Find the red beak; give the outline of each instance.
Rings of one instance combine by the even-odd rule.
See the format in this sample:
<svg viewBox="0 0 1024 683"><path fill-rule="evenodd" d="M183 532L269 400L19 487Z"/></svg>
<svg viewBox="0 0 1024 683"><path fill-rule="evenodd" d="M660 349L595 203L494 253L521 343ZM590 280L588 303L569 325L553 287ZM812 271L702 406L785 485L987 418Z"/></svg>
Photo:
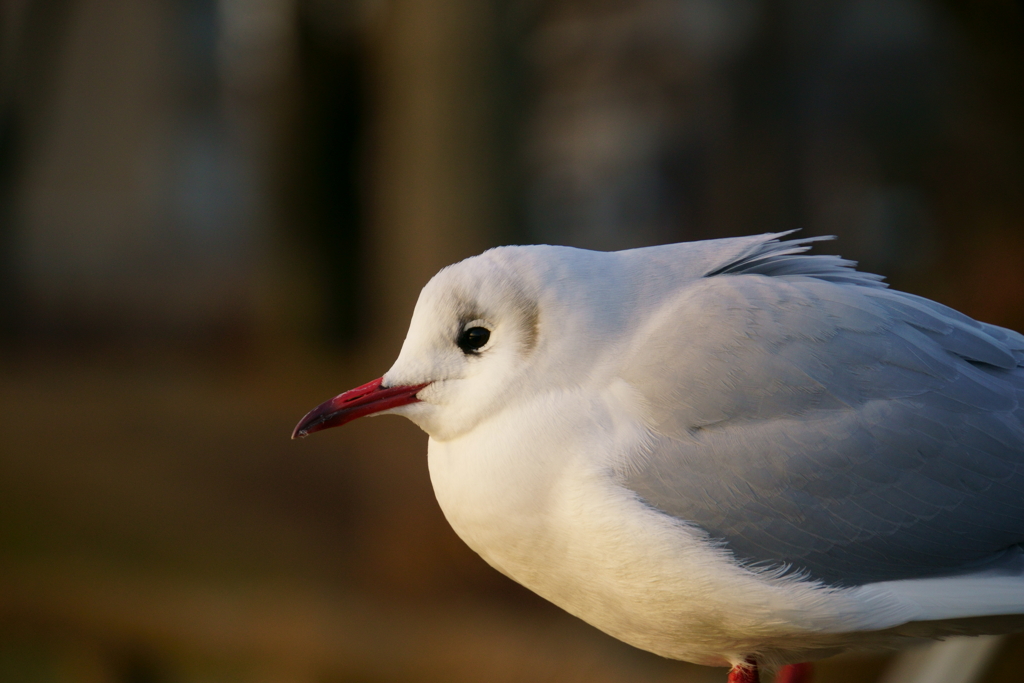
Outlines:
<svg viewBox="0 0 1024 683"><path fill-rule="evenodd" d="M340 426L360 417L420 401L415 395L429 383L411 386L398 386L382 388L383 378L379 378L339 395L314 408L299 421L292 434L292 439L300 438L324 429Z"/></svg>

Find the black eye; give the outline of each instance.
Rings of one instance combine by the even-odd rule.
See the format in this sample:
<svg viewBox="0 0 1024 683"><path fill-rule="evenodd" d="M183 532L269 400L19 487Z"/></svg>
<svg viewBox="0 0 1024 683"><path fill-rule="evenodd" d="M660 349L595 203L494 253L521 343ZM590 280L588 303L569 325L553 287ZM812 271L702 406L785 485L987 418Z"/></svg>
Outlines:
<svg viewBox="0 0 1024 683"><path fill-rule="evenodd" d="M489 341L490 331L482 327L471 327L462 331L457 340L457 344L462 351L466 353L474 353L484 346Z"/></svg>

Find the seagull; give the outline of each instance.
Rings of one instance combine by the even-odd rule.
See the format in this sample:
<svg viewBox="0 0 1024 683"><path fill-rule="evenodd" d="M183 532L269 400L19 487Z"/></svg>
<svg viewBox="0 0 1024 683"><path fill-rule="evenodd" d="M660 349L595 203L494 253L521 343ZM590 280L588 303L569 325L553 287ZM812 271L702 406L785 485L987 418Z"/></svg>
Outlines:
<svg viewBox="0 0 1024 683"><path fill-rule="evenodd" d="M400 355L383 377L346 392L311 410L296 426L293 439L368 415L402 414L428 433L428 466L437 501L456 533L493 568L621 641L665 657L730 668L730 683L758 682L759 669L778 670L785 681L807 680L808 662L852 649L883 648L947 636L1003 633L1024 627L1024 335L973 319L928 299L894 290L839 256L807 254L819 237L784 240L788 232L605 252L544 245L499 247L441 270L421 291Z"/></svg>

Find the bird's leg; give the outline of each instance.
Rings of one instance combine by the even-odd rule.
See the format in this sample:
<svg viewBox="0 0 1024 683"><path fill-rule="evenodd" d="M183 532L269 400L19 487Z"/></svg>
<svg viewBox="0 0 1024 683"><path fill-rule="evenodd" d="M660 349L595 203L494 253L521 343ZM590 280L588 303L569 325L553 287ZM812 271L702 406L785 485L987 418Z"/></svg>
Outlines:
<svg viewBox="0 0 1024 683"><path fill-rule="evenodd" d="M756 661L752 658L748 658L745 662L733 666L730 671L728 676L727 683L760 683L759 673Z"/></svg>
<svg viewBox="0 0 1024 683"><path fill-rule="evenodd" d="M775 679L775 683L811 683L813 670L813 665L807 661L803 663L792 664L783 666L778 672Z"/></svg>

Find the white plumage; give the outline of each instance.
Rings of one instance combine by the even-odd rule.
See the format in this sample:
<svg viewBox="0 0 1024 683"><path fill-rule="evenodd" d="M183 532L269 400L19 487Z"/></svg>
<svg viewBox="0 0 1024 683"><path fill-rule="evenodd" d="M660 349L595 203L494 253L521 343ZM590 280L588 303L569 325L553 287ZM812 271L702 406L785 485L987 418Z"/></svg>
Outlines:
<svg viewBox="0 0 1024 683"><path fill-rule="evenodd" d="M852 647L887 645L912 637L998 632L1024 624L1024 558L1024 336L970 319L934 302L889 290L839 257L806 255L810 239L779 242L777 234L605 253L546 246L498 248L440 271L422 291L400 357L381 380L339 396L311 412L295 429L298 436L372 413L401 413L429 433L429 468L438 501L456 532L493 567L615 637L657 654L704 664L742 667L753 660L772 665L815 659Z"/></svg>

